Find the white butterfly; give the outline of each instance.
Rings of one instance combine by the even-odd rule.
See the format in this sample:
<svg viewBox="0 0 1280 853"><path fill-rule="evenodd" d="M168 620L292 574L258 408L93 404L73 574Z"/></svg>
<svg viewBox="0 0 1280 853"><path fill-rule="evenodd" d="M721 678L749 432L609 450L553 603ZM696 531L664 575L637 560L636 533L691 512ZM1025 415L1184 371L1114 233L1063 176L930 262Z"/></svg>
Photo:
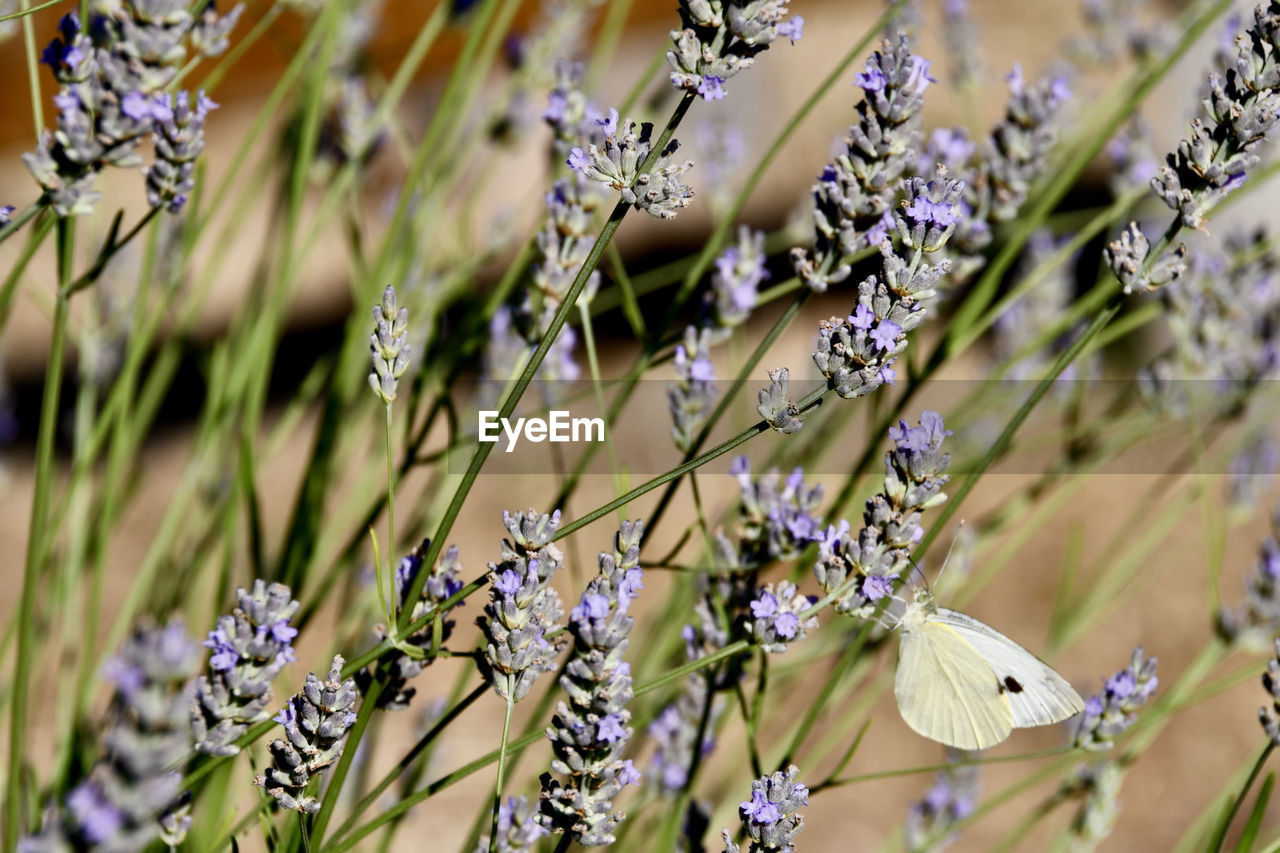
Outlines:
<svg viewBox="0 0 1280 853"><path fill-rule="evenodd" d="M1007 739L1014 729L1057 723L1084 710L1082 698L1060 674L1010 639L981 622L956 611L938 607L927 589L919 588L895 627L901 627L900 655L895 682L895 695L902 718L917 733L952 747L966 750L987 749Z"/></svg>

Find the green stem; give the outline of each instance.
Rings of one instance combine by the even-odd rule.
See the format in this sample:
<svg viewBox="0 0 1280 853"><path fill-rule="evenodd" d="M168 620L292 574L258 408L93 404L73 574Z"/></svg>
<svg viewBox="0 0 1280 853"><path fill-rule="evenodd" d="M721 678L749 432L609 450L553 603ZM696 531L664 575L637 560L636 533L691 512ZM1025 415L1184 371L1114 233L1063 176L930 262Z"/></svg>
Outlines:
<svg viewBox="0 0 1280 853"><path fill-rule="evenodd" d="M514 678L508 674L507 683L506 703L502 736L498 753L498 762L494 797L493 800L489 847L490 853L496 853L498 846L498 826L506 760L510 731L510 725L514 701L512 697L512 692L514 688Z"/></svg>
<svg viewBox="0 0 1280 853"><path fill-rule="evenodd" d="M37 650L35 633L38 584L45 555L48 516L53 474L53 457L69 315L69 299L60 292L69 280L74 248L74 221L64 218L57 222L59 292L55 297L55 310L37 441L35 477L18 622L16 660L12 688L12 703L4 833L5 849L15 849L21 832L25 749L30 734L26 727L31 670Z"/></svg>
<svg viewBox="0 0 1280 853"><path fill-rule="evenodd" d="M1226 813L1215 831L1213 838L1206 849L1213 853L1217 853L1222 850L1232 822L1242 806L1248 793L1277 744L1273 740L1268 739L1239 793Z"/></svg>

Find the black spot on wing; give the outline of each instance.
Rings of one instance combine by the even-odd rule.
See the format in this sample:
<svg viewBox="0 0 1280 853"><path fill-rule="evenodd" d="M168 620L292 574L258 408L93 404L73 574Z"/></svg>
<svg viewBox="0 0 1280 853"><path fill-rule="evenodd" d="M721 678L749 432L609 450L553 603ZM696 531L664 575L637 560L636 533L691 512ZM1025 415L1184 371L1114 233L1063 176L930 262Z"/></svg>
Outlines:
<svg viewBox="0 0 1280 853"><path fill-rule="evenodd" d="M1020 693L1024 690L1023 685L1011 676L1007 676L1003 679L1003 683L1001 686L1001 692L1007 691L1015 694Z"/></svg>

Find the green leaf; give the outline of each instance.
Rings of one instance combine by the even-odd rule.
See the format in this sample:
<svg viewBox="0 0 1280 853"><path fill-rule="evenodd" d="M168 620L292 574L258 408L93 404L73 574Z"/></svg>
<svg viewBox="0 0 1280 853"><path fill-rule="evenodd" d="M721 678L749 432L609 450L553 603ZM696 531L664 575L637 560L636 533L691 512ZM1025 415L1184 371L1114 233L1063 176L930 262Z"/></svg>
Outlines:
<svg viewBox="0 0 1280 853"><path fill-rule="evenodd" d="M1239 853L1246 853L1251 850L1259 833L1270 797L1275 779L1275 774L1273 770L1266 778L1256 799L1255 804L1235 849Z"/></svg>

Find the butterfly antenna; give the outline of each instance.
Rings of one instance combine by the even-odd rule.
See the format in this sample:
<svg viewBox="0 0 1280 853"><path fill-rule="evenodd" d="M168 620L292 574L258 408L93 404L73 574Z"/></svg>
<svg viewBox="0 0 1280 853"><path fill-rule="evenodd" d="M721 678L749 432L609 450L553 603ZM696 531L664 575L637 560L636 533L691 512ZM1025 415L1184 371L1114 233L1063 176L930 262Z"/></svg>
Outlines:
<svg viewBox="0 0 1280 853"><path fill-rule="evenodd" d="M960 532L965 527L965 522L962 518L959 522L946 556L937 576L935 578L934 583L937 584L940 580L948 564Z"/></svg>

